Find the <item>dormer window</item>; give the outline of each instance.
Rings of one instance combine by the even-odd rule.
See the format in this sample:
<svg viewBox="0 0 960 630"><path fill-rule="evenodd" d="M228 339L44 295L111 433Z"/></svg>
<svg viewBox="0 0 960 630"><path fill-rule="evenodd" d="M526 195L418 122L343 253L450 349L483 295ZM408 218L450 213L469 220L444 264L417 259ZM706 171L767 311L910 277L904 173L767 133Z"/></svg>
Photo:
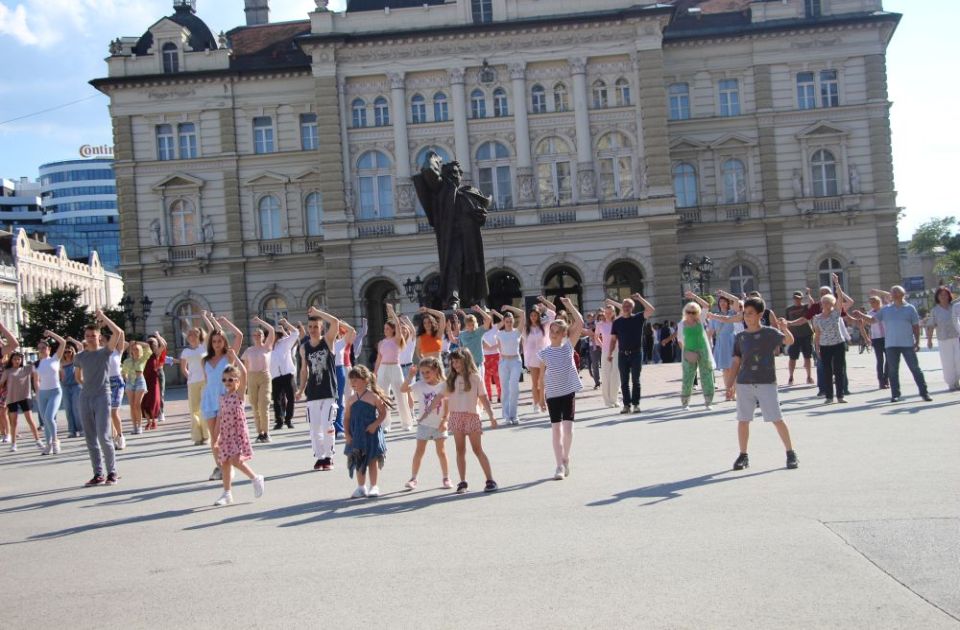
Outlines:
<svg viewBox="0 0 960 630"><path fill-rule="evenodd" d="M179 72L179 56L177 46L173 43L168 42L162 46L162 53L163 73L170 74Z"/></svg>

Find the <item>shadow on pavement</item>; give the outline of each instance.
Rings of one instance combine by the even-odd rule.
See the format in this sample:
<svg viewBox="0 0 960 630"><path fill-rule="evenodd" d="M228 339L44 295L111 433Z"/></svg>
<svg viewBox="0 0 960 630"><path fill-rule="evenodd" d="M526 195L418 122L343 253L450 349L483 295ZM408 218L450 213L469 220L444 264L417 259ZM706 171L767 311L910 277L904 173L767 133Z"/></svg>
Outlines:
<svg viewBox="0 0 960 630"><path fill-rule="evenodd" d="M587 506L592 507L605 506L627 500L648 498L657 499L643 503L638 507L645 507L683 496L682 491L713 484L744 479L768 474L784 470L779 468L745 474L737 473L728 469L723 471L677 481L647 486L617 493L609 498L588 503ZM729 474L730 476L719 476Z"/></svg>

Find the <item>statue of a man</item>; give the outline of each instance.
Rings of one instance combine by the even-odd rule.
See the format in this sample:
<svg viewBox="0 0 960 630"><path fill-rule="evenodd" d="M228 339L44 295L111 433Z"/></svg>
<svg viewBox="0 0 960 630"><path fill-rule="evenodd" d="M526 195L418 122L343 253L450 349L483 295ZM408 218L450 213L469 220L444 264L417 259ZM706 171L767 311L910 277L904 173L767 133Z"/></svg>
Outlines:
<svg viewBox="0 0 960 630"><path fill-rule="evenodd" d="M459 162L454 161L444 164L436 153L430 153L420 173L412 178L418 197L430 224L435 231L439 256L440 278L440 297L445 308L459 308L461 304L469 305L478 304L487 297L488 291L481 228L484 224L492 199L474 187L461 185L462 171Z"/></svg>

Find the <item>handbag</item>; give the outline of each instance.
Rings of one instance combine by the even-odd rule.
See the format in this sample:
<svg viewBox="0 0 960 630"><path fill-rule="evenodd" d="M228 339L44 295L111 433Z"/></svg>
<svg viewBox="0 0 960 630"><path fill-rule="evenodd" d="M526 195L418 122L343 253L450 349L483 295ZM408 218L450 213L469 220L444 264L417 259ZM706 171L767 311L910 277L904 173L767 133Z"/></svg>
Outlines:
<svg viewBox="0 0 960 630"><path fill-rule="evenodd" d="M700 353L693 351L684 351L683 356L684 360L694 365L697 365L700 359Z"/></svg>

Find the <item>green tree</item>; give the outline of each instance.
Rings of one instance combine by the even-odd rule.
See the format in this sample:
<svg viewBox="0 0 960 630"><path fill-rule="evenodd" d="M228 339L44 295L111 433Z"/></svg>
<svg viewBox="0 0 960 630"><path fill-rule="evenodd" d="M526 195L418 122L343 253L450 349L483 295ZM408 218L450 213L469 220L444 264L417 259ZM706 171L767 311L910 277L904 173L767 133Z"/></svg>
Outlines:
<svg viewBox="0 0 960 630"><path fill-rule="evenodd" d="M956 230L958 220L954 217L933 218L924 223L915 231L909 246L910 250L918 254L928 254L937 257L934 270L938 275L954 275L960 273L960 234Z"/></svg>
<svg viewBox="0 0 960 630"><path fill-rule="evenodd" d="M72 336L78 339L82 338L83 328L86 324L93 321L92 313L89 313L80 301L81 291L76 287L71 286L67 288L57 288L45 293L39 293L31 300L24 300L23 309L28 321L21 329L23 345L33 348L40 341L45 330L51 330L63 336Z"/></svg>

